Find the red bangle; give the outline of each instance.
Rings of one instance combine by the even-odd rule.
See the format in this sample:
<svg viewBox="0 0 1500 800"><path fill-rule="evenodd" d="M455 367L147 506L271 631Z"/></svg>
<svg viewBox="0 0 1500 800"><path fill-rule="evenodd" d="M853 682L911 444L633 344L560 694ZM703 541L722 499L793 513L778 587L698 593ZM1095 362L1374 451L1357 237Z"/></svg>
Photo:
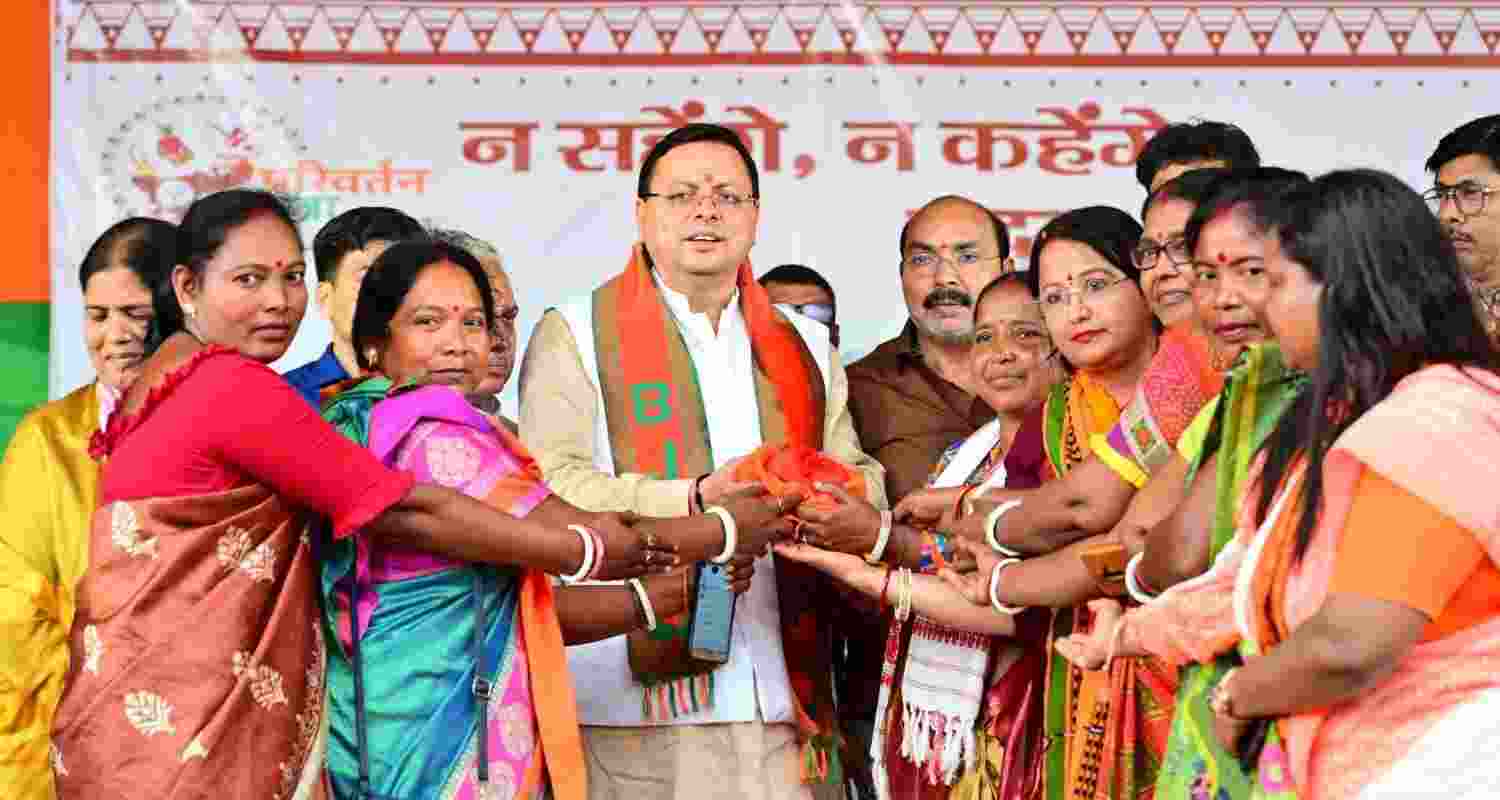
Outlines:
<svg viewBox="0 0 1500 800"><path fill-rule="evenodd" d="M879 611L882 615L888 606L886 599L890 584L891 577L893 570L889 565L886 565L884 579L882 589L879 598Z"/></svg>
<svg viewBox="0 0 1500 800"><path fill-rule="evenodd" d="M956 501L953 513L953 517L955 521L963 518L963 511L964 503L969 493L978 488L978 484L971 484L964 487L961 492Z"/></svg>

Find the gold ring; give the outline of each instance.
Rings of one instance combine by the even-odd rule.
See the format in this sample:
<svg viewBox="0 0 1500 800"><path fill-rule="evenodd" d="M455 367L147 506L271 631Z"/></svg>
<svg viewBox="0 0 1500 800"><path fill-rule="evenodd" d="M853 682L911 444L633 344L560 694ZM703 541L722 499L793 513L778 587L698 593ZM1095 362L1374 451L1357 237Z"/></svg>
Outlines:
<svg viewBox="0 0 1500 800"><path fill-rule="evenodd" d="M798 519L796 522L794 529L794 537L797 541L807 543L807 540L802 533L802 529L804 524L804 520Z"/></svg>
<svg viewBox="0 0 1500 800"><path fill-rule="evenodd" d="M644 551L643 563L647 565L651 564L654 556L654 551L648 549Z"/></svg>
<svg viewBox="0 0 1500 800"><path fill-rule="evenodd" d="M648 532L643 534L642 540L644 548L653 549L656 547L657 543L656 537L651 533Z"/></svg>

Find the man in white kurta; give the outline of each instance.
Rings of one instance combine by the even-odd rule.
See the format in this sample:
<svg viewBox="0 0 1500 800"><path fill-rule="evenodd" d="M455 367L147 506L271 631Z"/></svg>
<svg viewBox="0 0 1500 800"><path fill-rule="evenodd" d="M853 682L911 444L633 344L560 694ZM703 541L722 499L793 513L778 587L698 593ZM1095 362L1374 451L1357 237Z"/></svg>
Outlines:
<svg viewBox="0 0 1500 800"><path fill-rule="evenodd" d="M521 372L521 435L554 492L584 509L669 517L691 513L695 484L706 506L741 488L729 478L735 461L762 444L749 332L738 302L735 275L754 242L758 217L758 179L744 146L710 129L665 137L644 161L635 213L655 284L692 360L703 401L715 471L702 479L659 480L639 475L616 475L595 356L591 298L587 295L548 311L534 330ZM750 590L738 598L729 661L715 670L711 708L649 725L643 713L641 687L631 677L624 636L568 649L579 703L592 798L773 798L813 796L800 781L794 698L783 653L774 563L768 555L757 560ZM847 409L847 381L823 325L787 312L822 373L826 402L824 449L829 455L860 470L874 502L884 508L882 468L861 451Z"/></svg>

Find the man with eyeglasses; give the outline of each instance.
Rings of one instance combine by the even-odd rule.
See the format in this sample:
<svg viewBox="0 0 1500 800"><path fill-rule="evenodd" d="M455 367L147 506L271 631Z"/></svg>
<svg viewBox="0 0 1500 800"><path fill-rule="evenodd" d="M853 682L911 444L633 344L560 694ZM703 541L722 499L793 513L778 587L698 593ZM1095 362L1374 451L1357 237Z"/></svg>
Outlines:
<svg viewBox="0 0 1500 800"><path fill-rule="evenodd" d="M592 511L627 511L653 518L712 513L715 506L752 487L734 480L738 462L766 441L800 440L861 471L871 502L884 509L883 470L861 451L846 407L848 383L826 327L798 314L782 314L754 280L747 256L756 240L760 200L758 173L747 147L733 130L716 125L689 124L657 141L642 163L634 209L641 241L630 249L624 271L593 292L548 310L535 328L521 370L521 438L535 456L549 488L570 503ZM712 797L839 798L832 673L827 649L831 620L819 603L827 593L787 581L811 576L796 566L763 555L768 532L722 534L738 568L753 557L753 580L737 599L726 663L690 658L687 617L657 620L649 605L651 595L691 598L694 565L644 580L636 611L648 630L569 648L592 799Z"/></svg>
<svg viewBox="0 0 1500 800"><path fill-rule="evenodd" d="M1470 121L1444 136L1426 163L1426 170L1434 175L1434 185L1424 195L1436 213L1475 289L1476 297L1491 320L1492 333L1497 327L1492 320L1500 319L1500 221L1500 153L1500 113Z"/></svg>
<svg viewBox="0 0 1500 800"><path fill-rule="evenodd" d="M1007 226L983 205L963 197L952 195L937 198L921 208L901 227L898 272L909 319L900 334L849 367L850 407L863 447L886 468L886 493L893 504L910 491L924 487L933 466L948 445L966 438L992 419L995 413L973 391L968 359L974 328L974 302L980 291L995 278L1014 269ZM847 622L840 625L847 655L840 673L841 711L848 735L867 753L877 705L885 630L878 616L862 609L845 609ZM858 775L862 796L870 792L868 773Z"/></svg>
<svg viewBox="0 0 1500 800"><path fill-rule="evenodd" d="M774 268L761 276L759 282L766 290L773 304L789 307L793 311L828 327L832 345L836 350L839 345L839 327L836 320L836 303L832 286L821 274L803 265L797 264L784 264Z"/></svg>
<svg viewBox="0 0 1500 800"><path fill-rule="evenodd" d="M887 496L894 502L914 489L922 488L936 459L948 445L971 434L993 417L987 406L971 392L968 355L973 333L974 298L987 283L1013 269L1006 225L983 205L959 196L941 196L917 211L900 230L898 272L909 319L901 333L849 367L850 406L863 447L886 467Z"/></svg>

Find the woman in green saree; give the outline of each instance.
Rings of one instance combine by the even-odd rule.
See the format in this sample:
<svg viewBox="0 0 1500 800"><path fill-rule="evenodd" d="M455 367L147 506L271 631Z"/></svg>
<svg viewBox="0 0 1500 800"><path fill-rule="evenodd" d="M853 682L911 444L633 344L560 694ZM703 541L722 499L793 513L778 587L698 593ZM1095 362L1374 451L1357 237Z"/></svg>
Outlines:
<svg viewBox="0 0 1500 800"><path fill-rule="evenodd" d="M1194 299L1201 325L1219 335L1226 334L1245 348L1228 377L1223 392L1202 410L1179 442L1178 454L1188 466L1189 496L1167 520L1149 531L1127 570L1127 587L1134 600L1144 603L1169 586L1203 573L1233 536L1242 491L1251 460L1304 385L1304 377L1286 365L1260 310L1266 289L1264 258L1271 234L1259 221L1286 193L1308 182L1304 174L1270 168L1231 174L1216 184L1188 223L1187 235L1194 258ZM1210 664L1185 666L1181 671L1174 718L1156 788L1158 798L1177 800L1248 796L1251 784L1235 757L1217 743L1208 701L1213 688L1241 659L1229 653Z"/></svg>

